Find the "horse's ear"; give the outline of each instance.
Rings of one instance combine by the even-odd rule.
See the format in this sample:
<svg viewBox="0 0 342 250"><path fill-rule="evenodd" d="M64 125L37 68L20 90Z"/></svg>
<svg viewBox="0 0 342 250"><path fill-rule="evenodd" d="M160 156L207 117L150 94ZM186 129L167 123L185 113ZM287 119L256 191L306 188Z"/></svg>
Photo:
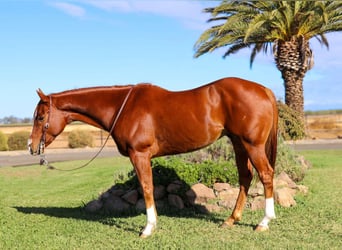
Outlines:
<svg viewBox="0 0 342 250"><path fill-rule="evenodd" d="M42 90L39 88L37 91L37 93L40 98L43 102L48 102L49 100L48 96L44 94Z"/></svg>

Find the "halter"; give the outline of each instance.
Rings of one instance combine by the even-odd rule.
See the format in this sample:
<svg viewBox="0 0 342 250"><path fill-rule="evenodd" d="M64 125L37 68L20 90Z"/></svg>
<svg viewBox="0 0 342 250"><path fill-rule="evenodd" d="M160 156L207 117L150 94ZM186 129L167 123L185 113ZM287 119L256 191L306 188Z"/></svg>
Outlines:
<svg viewBox="0 0 342 250"><path fill-rule="evenodd" d="M49 106L48 113L47 111L48 116L47 120L43 128L43 131L39 146L39 153L44 153L46 137L46 134L49 127L50 117L51 110L52 104L52 98L53 97L49 96Z"/></svg>
<svg viewBox="0 0 342 250"><path fill-rule="evenodd" d="M39 147L40 147L40 152L42 152L40 161L40 165L44 165L49 169L53 169L61 171L71 171L83 168L90 164L102 151L112 133L119 118L125 106L132 91L134 87L135 86L132 86L126 96L123 102L120 107L120 108L114 120L111 128L106 139L102 145L99 151L86 163L76 168L65 170L57 168L51 165L46 159L44 152L46 136L46 133L49 127L50 114L52 103L52 99L50 95L50 104L48 112L48 117L47 121L44 126L43 131L43 135L42 135Z"/></svg>

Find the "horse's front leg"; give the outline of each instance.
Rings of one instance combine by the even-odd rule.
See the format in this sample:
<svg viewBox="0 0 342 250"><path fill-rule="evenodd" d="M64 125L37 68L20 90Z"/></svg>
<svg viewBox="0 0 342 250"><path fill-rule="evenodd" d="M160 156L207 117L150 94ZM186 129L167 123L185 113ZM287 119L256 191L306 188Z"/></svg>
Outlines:
<svg viewBox="0 0 342 250"><path fill-rule="evenodd" d="M152 235L153 231L156 229L157 221L157 214L153 194L153 180L151 164L151 160L149 154L145 153L138 152L132 151L130 154L130 159L135 169L140 184L143 192L146 208L147 219L147 223L140 235L140 237L145 238Z"/></svg>

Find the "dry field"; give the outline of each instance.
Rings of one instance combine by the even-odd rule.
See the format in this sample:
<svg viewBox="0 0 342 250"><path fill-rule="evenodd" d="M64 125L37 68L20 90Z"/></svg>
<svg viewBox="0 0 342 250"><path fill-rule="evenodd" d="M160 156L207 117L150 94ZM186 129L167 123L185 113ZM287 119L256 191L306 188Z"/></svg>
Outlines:
<svg viewBox="0 0 342 250"><path fill-rule="evenodd" d="M310 115L306 116L306 125L308 137L310 139L333 139L342 138L342 114L336 114L334 115ZM101 146L108 134L100 129L85 124L79 123L72 123L66 127L64 131L48 148L68 148L68 132L75 130L86 130L91 132L94 138L96 147ZM18 125L16 126L0 126L0 131L7 135L11 134L18 131L31 131L31 126L25 125ZM115 146L113 141L110 139L107 144L107 146Z"/></svg>
<svg viewBox="0 0 342 250"><path fill-rule="evenodd" d="M334 115L312 115L306 116L306 128L307 130L308 138L315 139L335 139L339 138L342 139L342 114L336 114Z"/></svg>
<svg viewBox="0 0 342 250"><path fill-rule="evenodd" d="M67 125L65 129L53 142L49 147L50 148L68 148L68 135L71 131L76 130L84 130L89 131L93 135L95 144L94 146L96 147L100 147L105 140L108 135L108 133L95 127L86 124L80 123L73 123L68 125ZM33 126L23 125L20 125L16 126L0 126L0 131L7 135L9 135L13 133L13 132L22 131L31 131L32 127ZM114 142L110 139L107 143L106 146L115 146Z"/></svg>

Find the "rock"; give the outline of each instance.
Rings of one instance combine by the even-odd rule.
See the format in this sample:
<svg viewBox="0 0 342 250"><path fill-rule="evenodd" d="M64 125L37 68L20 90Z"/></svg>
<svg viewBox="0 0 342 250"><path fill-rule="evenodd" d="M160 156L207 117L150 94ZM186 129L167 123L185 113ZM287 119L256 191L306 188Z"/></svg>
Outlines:
<svg viewBox="0 0 342 250"><path fill-rule="evenodd" d="M168 197L168 201L169 205L175 207L179 209L183 209L184 207L184 203L181 197L177 195L173 194L169 194Z"/></svg>
<svg viewBox="0 0 342 250"><path fill-rule="evenodd" d="M226 209L230 209L228 210L234 209L236 202L236 200L235 200L229 199L231 200L220 200L218 201L218 205L225 208Z"/></svg>
<svg viewBox="0 0 342 250"><path fill-rule="evenodd" d="M167 189L166 189L168 193L174 194L178 192L182 188L183 184L183 182L181 181L175 181L171 183L167 186Z"/></svg>
<svg viewBox="0 0 342 250"><path fill-rule="evenodd" d="M215 183L213 186L214 191L219 192L223 191L228 190L231 188L230 184L226 183Z"/></svg>
<svg viewBox="0 0 342 250"><path fill-rule="evenodd" d="M165 197L166 191L165 187L162 185L158 185L154 187L154 199L157 200L161 199Z"/></svg>
<svg viewBox="0 0 342 250"><path fill-rule="evenodd" d="M297 188L299 192L305 195L309 194L308 193L308 187L307 187L303 185L297 185Z"/></svg>
<svg viewBox="0 0 342 250"><path fill-rule="evenodd" d="M285 172L281 172L276 179L278 181L283 181L287 183L289 188L295 188L297 187L296 183L292 180L291 179Z"/></svg>
<svg viewBox="0 0 342 250"><path fill-rule="evenodd" d="M108 198L111 194L109 191L107 191L105 192L100 195L100 199L104 200Z"/></svg>
<svg viewBox="0 0 342 250"><path fill-rule="evenodd" d="M262 196L264 194L264 190L263 187L259 187L258 186L250 188L248 193L251 197L255 198L253 197Z"/></svg>
<svg viewBox="0 0 342 250"><path fill-rule="evenodd" d="M222 209L223 208L216 204L204 204L206 205L202 205L202 209L199 210L204 211L207 213L209 212L211 213L216 212L220 212Z"/></svg>
<svg viewBox="0 0 342 250"><path fill-rule="evenodd" d="M157 210L159 209L163 209L167 207L168 204L167 199L163 199L161 200L156 200L155 203Z"/></svg>
<svg viewBox="0 0 342 250"><path fill-rule="evenodd" d="M306 160L304 156L298 156L298 160L303 168L304 170L305 171L312 167L310 162Z"/></svg>
<svg viewBox="0 0 342 250"><path fill-rule="evenodd" d="M250 208L251 210L255 210L264 209L265 207L265 201L264 197L258 196L259 197L255 197L250 203Z"/></svg>
<svg viewBox="0 0 342 250"><path fill-rule="evenodd" d="M264 186L261 181L258 181L255 186L257 186L255 187L259 189L260 187L260 189L264 189Z"/></svg>
<svg viewBox="0 0 342 250"><path fill-rule="evenodd" d="M101 200L95 200L88 202L85 207L85 211L91 213L95 213L99 211L103 206L103 204Z"/></svg>
<svg viewBox="0 0 342 250"><path fill-rule="evenodd" d="M103 207L105 212L110 213L121 213L129 209L130 207L130 205L118 196L113 196L113 195L104 201Z"/></svg>
<svg viewBox="0 0 342 250"><path fill-rule="evenodd" d="M138 200L135 206L136 210L140 212L146 210L146 207L145 202L143 198L142 198Z"/></svg>
<svg viewBox="0 0 342 250"><path fill-rule="evenodd" d="M280 205L284 207L289 207L297 205L293 197L295 190L285 187L278 189L275 190L275 201Z"/></svg>
<svg viewBox="0 0 342 250"><path fill-rule="evenodd" d="M288 182L281 179L274 179L273 186L274 184L274 188L278 188L289 187Z"/></svg>
<svg viewBox="0 0 342 250"><path fill-rule="evenodd" d="M118 188L117 189L114 185L108 192L112 195L117 196L123 196L121 195L125 194L126 191L122 189Z"/></svg>
<svg viewBox="0 0 342 250"><path fill-rule="evenodd" d="M153 190L154 199L156 200L161 199L165 197L166 193L165 187L161 185L156 185L158 186L154 186L154 192ZM137 190L140 195L143 196L143 191L140 185Z"/></svg>
<svg viewBox="0 0 342 250"><path fill-rule="evenodd" d="M137 189L138 193L143 196L143 192L141 186L139 184L139 187Z"/></svg>
<svg viewBox="0 0 342 250"><path fill-rule="evenodd" d="M237 198L239 193L239 189L237 188L230 188L230 189L219 192L217 195L218 198L224 200L232 200L236 201Z"/></svg>
<svg viewBox="0 0 342 250"><path fill-rule="evenodd" d="M205 186L204 184L198 183L199 184L194 184L191 188L191 189L186 192L186 196L190 204L194 205L197 204L201 204L205 203L209 200L211 199L215 199L216 197L213 190Z"/></svg>
<svg viewBox="0 0 342 250"><path fill-rule="evenodd" d="M132 190L128 192L121 197L123 199L129 203L133 205L135 205L138 199L138 191L136 190Z"/></svg>
<svg viewBox="0 0 342 250"><path fill-rule="evenodd" d="M224 190L226 191L219 192L217 196L219 200L218 204L223 207L227 209L233 209L235 206L237 198L239 193L239 189L237 188L231 188L228 190Z"/></svg>

